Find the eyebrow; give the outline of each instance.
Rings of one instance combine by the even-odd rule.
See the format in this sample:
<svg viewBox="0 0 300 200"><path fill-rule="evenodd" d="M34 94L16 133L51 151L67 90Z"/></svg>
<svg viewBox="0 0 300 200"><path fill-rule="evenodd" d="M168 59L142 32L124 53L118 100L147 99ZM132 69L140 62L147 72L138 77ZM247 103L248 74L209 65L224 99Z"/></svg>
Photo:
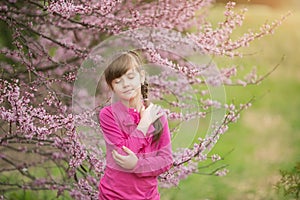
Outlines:
<svg viewBox="0 0 300 200"><path fill-rule="evenodd" d="M126 74L130 74L135 72L136 71L132 68L133 69L129 69L126 73Z"/></svg>

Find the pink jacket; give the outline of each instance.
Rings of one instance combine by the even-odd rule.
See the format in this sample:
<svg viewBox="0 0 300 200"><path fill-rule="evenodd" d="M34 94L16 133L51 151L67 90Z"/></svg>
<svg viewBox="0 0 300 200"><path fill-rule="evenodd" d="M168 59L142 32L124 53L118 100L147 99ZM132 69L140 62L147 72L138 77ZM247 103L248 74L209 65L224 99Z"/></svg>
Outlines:
<svg viewBox="0 0 300 200"><path fill-rule="evenodd" d="M163 125L163 132L158 142L152 142L152 137L151 133L154 129L153 125L150 127L146 136L140 131L136 129L140 119L140 114L131 108L128 108L120 102L118 102L106 107L101 110L99 115L100 123L106 144L106 167L104 175L100 181L99 188L99 200L159 200L157 176L169 169L173 162L169 128L165 114L160 119ZM117 165L113 159L112 154L112 150L117 150L120 154L127 155L122 149L122 146L125 146L132 150L139 158L137 165L133 170L126 170Z"/></svg>

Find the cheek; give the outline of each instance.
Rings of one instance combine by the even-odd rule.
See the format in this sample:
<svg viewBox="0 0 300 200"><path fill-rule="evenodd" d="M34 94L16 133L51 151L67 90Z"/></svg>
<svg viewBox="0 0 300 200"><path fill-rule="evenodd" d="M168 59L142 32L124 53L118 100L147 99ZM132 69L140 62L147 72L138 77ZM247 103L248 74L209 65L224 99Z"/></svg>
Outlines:
<svg viewBox="0 0 300 200"><path fill-rule="evenodd" d="M132 85L134 85L136 87L140 87L141 86L141 82L139 78L135 78L137 79L133 80Z"/></svg>
<svg viewBox="0 0 300 200"><path fill-rule="evenodd" d="M120 90L119 89L118 85L112 84L112 89L111 87L112 91L116 92Z"/></svg>

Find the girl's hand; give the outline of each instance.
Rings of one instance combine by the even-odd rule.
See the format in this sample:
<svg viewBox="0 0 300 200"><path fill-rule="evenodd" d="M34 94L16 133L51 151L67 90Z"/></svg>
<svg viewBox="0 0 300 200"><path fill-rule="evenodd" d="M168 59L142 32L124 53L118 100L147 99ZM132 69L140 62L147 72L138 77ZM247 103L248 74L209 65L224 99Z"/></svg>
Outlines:
<svg viewBox="0 0 300 200"><path fill-rule="evenodd" d="M138 157L136 156L134 152L133 152L129 149L127 147L123 146L122 149L129 155L125 156L124 156L120 154L116 151L114 150L112 151L112 155L116 163L123 168L126 169L130 170L134 168L136 165L138 161Z"/></svg>
<svg viewBox="0 0 300 200"><path fill-rule="evenodd" d="M157 105L150 103L150 105L145 109L143 109L140 111L141 119L137 127L137 129L141 130L144 134L145 136L151 124L163 115L163 112L159 112L161 111L161 107Z"/></svg>

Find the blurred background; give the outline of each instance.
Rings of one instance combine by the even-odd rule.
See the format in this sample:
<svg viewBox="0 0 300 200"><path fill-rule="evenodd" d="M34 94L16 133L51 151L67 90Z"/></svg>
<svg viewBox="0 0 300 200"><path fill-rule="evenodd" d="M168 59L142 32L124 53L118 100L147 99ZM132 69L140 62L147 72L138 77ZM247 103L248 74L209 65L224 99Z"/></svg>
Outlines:
<svg viewBox="0 0 300 200"><path fill-rule="evenodd" d="M255 66L259 75L264 75L272 70L276 65L280 66L268 76L261 84L244 87L238 86L226 87L227 102L238 101L245 103L255 96L256 100L250 108L241 114L241 117L236 124L231 124L229 131L224 134L210 154L219 153L224 159L212 166L205 167L195 174L180 182L178 187L170 189L161 189L161 200L276 200L284 200L297 199L291 196L284 196L283 192L277 190L275 186L281 179L280 170L292 170L300 160L300 58L299 54L300 48L300 33L299 29L300 21L300 0L237 0L237 10L246 7L248 8L243 26L234 32L234 36L241 36L250 29L255 32L259 31L261 25L280 19L284 15L291 13L283 23L275 30L274 34L265 37L252 43L250 47L244 50L245 56L241 58L215 58L214 61L220 68L234 65L238 66L241 77L251 71ZM218 0L209 13L209 20L215 25L224 19L223 14L226 0ZM212 171L222 165L227 165L229 172L226 177L218 177L204 174ZM30 198L23 197L23 199L32 199ZM199 133L202 128L200 124Z"/></svg>
<svg viewBox="0 0 300 200"><path fill-rule="evenodd" d="M280 170L291 171L300 160L300 58L299 54L300 46L300 0L237 0L237 9L248 7L243 26L234 33L238 36L250 29L256 33L262 24L278 20L287 13L291 13L283 23L273 34L256 41L245 51L246 57L230 59L220 58L214 60L220 68L232 65L237 65L242 73L251 71L252 67L256 67L259 75L263 75L271 71L275 66L279 64L278 68L260 84L246 87L235 86L226 88L227 102L236 101L246 102L254 96L256 100L251 108L242 113L239 122L231 125L229 130L219 141L211 153L219 153L225 159L214 166L204 168L203 173L223 165L228 165L229 172L227 176L219 177L200 174L195 174L180 183L179 187L169 190L161 189L162 200L180 200L184 199L191 200L241 200L269 200L298 199L290 195L284 195L282 191L275 188L281 177ZM218 0L216 5L212 9L209 15L209 19L216 24L223 19L224 6L227 1L223 0Z"/></svg>
<svg viewBox="0 0 300 200"><path fill-rule="evenodd" d="M300 5L300 1L298 0L237 0L235 1L237 4L241 4L264 5L274 8L279 8L279 9L283 7L291 7L298 6ZM215 2L220 3L226 3L230 1L228 0L218 0Z"/></svg>

